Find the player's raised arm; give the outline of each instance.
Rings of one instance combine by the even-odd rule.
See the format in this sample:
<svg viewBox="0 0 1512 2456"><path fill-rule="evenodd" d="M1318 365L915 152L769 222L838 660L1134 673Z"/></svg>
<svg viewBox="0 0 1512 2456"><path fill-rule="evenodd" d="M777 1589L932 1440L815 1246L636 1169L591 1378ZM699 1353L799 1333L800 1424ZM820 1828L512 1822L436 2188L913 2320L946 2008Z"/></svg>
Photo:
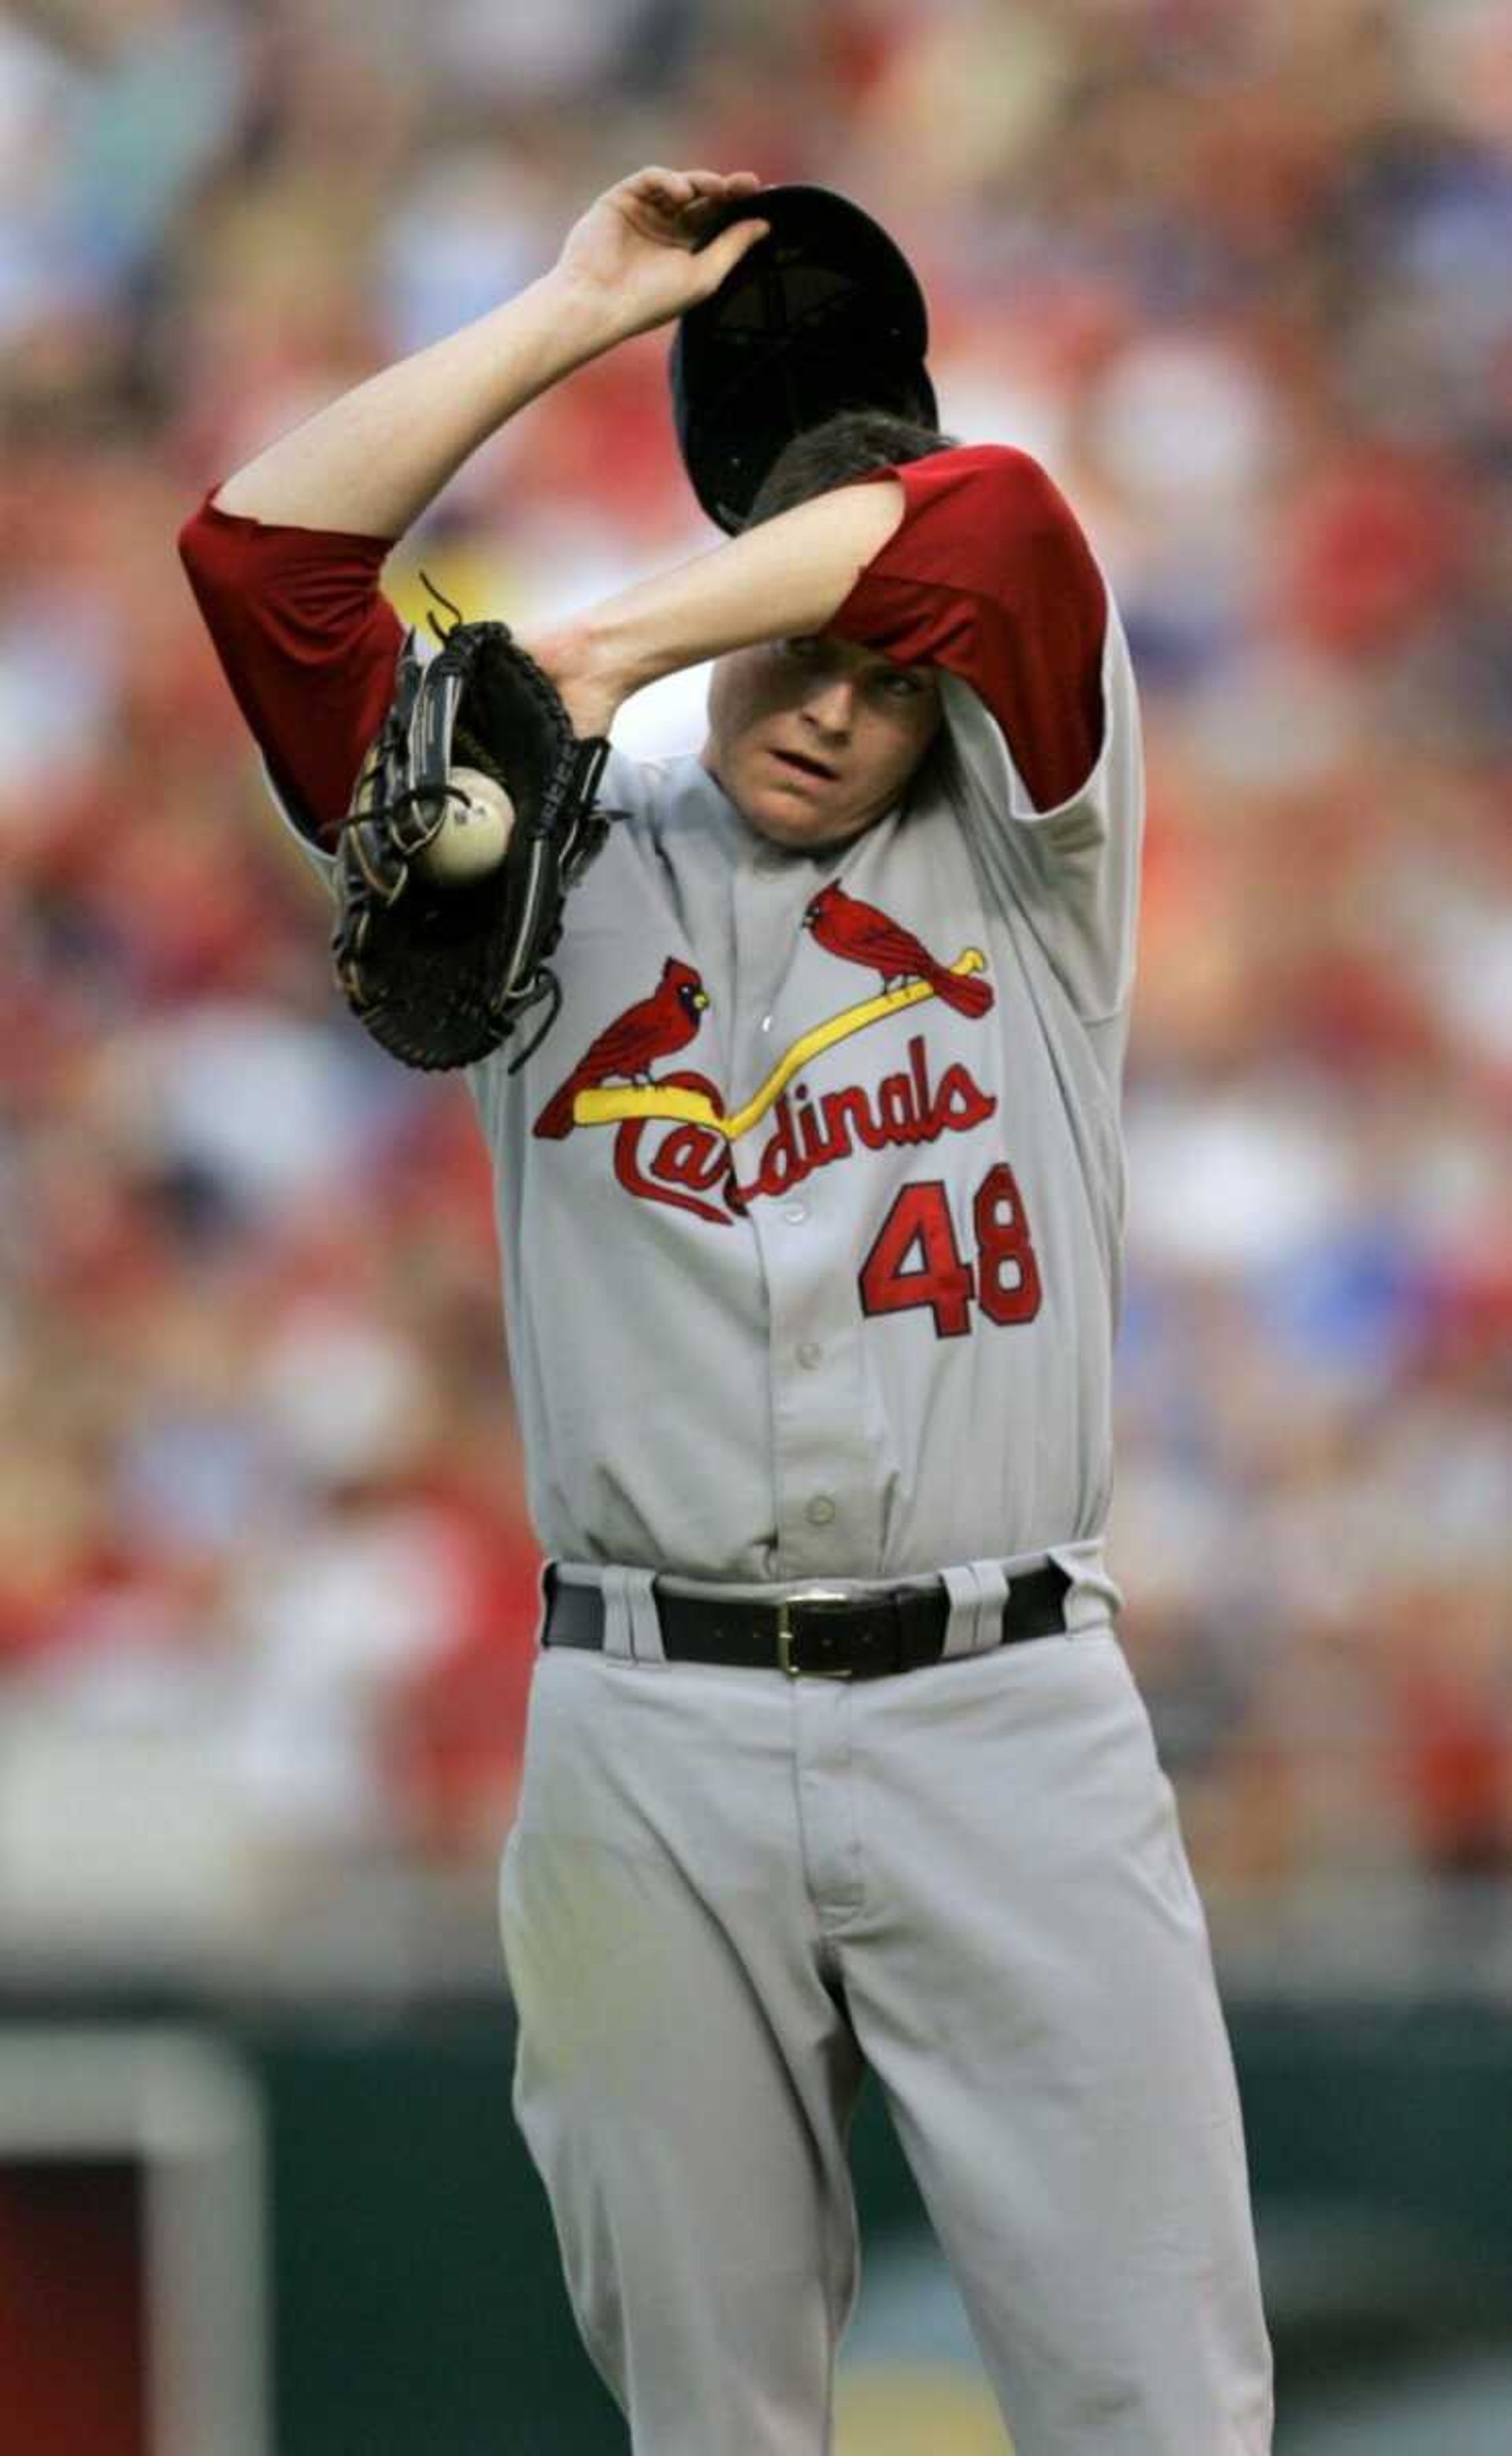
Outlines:
<svg viewBox="0 0 1512 2456"><path fill-rule="evenodd" d="M1100 667L1105 624L1104 588L1079 526L1043 469L1021 451L987 446L953 449L901 472L876 471L770 519L717 548L528 639L583 730L605 730L623 701L665 673L760 641L832 629L838 638L873 648L903 665L937 665L970 682L1012 742L1037 805L1048 809L1068 797L1092 770L1101 733ZM908 518L895 557L886 552Z"/></svg>
<svg viewBox="0 0 1512 2456"><path fill-rule="evenodd" d="M557 685L580 732L606 732L622 703L654 680L757 642L822 632L849 594L861 571L889 541L904 514L904 487L885 479L874 484L844 486L793 508L699 557L621 593L550 631L524 634L525 643Z"/></svg>
<svg viewBox="0 0 1512 2456"><path fill-rule="evenodd" d="M766 226L740 212L756 174L651 169L634 174L599 197L568 234L556 267L525 292L448 338L372 377L267 448L208 497L179 531L179 554L232 689L287 808L305 832L332 843L347 809L359 765L389 706L403 626L378 585L387 552L474 448L535 396L620 339L675 317L716 285ZM737 216L703 248L712 215Z"/></svg>
<svg viewBox="0 0 1512 2456"><path fill-rule="evenodd" d="M710 215L757 189L756 174L644 169L604 193L574 225L553 268L522 293L447 337L372 377L259 454L217 491L222 511L269 522L395 539L408 528L475 450L518 411L580 366L635 334L672 319L713 290L766 227L755 217L733 222L701 250Z"/></svg>

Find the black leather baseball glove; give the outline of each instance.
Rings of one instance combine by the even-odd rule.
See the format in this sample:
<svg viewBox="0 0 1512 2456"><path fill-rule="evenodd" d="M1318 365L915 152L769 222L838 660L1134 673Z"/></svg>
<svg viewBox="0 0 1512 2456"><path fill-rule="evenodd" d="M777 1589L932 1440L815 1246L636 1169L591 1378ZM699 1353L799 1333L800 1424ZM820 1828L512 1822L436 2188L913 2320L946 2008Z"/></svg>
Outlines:
<svg viewBox="0 0 1512 2456"><path fill-rule="evenodd" d="M501 623L457 620L431 663L422 663L411 630L400 652L391 710L362 770L338 844L333 949L337 984L357 1018L383 1048L410 1066L433 1071L465 1067L496 1050L543 1000L550 1003L540 1027L510 1063L521 1065L555 1019L562 993L546 962L561 937L563 898L603 843L610 815L595 808L595 791L609 747L605 738L580 739L552 683ZM450 801L468 798L450 780L460 767L481 771L506 790L517 813L504 860L483 877L443 885L427 878L421 857L439 832Z"/></svg>

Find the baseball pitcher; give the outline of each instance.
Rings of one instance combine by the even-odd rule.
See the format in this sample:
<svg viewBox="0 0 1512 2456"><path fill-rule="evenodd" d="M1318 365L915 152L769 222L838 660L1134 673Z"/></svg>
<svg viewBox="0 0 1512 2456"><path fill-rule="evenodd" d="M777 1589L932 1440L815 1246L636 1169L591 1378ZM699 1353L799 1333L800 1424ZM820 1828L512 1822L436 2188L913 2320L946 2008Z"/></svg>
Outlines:
<svg viewBox="0 0 1512 2456"><path fill-rule="evenodd" d="M868 215L827 192L655 167L599 198L531 289L342 397L207 495L179 540L188 573L287 822L333 883L337 978L354 1012L398 1060L461 1071L495 1166L508 1350L546 1577L521 1797L501 1880L503 1950L520 2019L514 2106L550 2200L578 2325L644 2456L821 2456L859 2259L846 2138L865 2069L876 2073L1022 2456L1265 2456L1272 2387L1232 2061L1175 1810L1115 1628L1120 1597L1103 1558L1123 1191L1118 1099L1133 986L1141 822L1139 722L1127 645L1101 567L1060 492L1026 453L948 437L927 375L925 306L906 262ZM535 633L439 609L429 640L404 631L378 585L383 558L472 452L521 407L627 336L672 324L671 409L690 481L725 540L689 563ZM611 745L617 710L650 681L712 659L705 739L683 756L635 762Z"/></svg>

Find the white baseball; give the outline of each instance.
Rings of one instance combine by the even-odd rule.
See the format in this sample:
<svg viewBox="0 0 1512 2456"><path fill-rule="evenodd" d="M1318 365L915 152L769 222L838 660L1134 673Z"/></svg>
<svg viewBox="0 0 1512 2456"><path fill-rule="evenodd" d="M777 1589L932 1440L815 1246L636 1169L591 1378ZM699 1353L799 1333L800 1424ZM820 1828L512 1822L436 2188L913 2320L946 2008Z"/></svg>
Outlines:
<svg viewBox="0 0 1512 2456"><path fill-rule="evenodd" d="M513 803L503 788L480 770L458 766L450 770L451 787L466 794L467 800L449 799L440 828L416 865L433 884L447 886L474 881L498 868L507 849L516 818Z"/></svg>

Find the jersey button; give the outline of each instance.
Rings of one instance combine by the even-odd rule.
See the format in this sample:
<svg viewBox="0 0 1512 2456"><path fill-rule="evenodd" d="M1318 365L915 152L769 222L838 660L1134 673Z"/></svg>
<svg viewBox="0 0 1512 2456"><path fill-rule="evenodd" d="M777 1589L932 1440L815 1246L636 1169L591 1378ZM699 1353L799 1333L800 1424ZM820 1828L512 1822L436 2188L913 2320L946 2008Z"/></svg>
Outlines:
<svg viewBox="0 0 1512 2456"><path fill-rule="evenodd" d="M816 1368L822 1360L823 1350L819 1343L812 1341L806 1341L800 1344L797 1350L797 1356L800 1365L808 1369Z"/></svg>
<svg viewBox="0 0 1512 2456"><path fill-rule="evenodd" d="M808 1206L804 1201L796 1201L785 1206L782 1215L784 1220L789 1224L801 1224L808 1218Z"/></svg>
<svg viewBox="0 0 1512 2456"><path fill-rule="evenodd" d="M836 1506L832 1499L826 1495L820 1494L810 1499L807 1505L806 1515L809 1523L816 1526L825 1526L832 1522L836 1514Z"/></svg>

